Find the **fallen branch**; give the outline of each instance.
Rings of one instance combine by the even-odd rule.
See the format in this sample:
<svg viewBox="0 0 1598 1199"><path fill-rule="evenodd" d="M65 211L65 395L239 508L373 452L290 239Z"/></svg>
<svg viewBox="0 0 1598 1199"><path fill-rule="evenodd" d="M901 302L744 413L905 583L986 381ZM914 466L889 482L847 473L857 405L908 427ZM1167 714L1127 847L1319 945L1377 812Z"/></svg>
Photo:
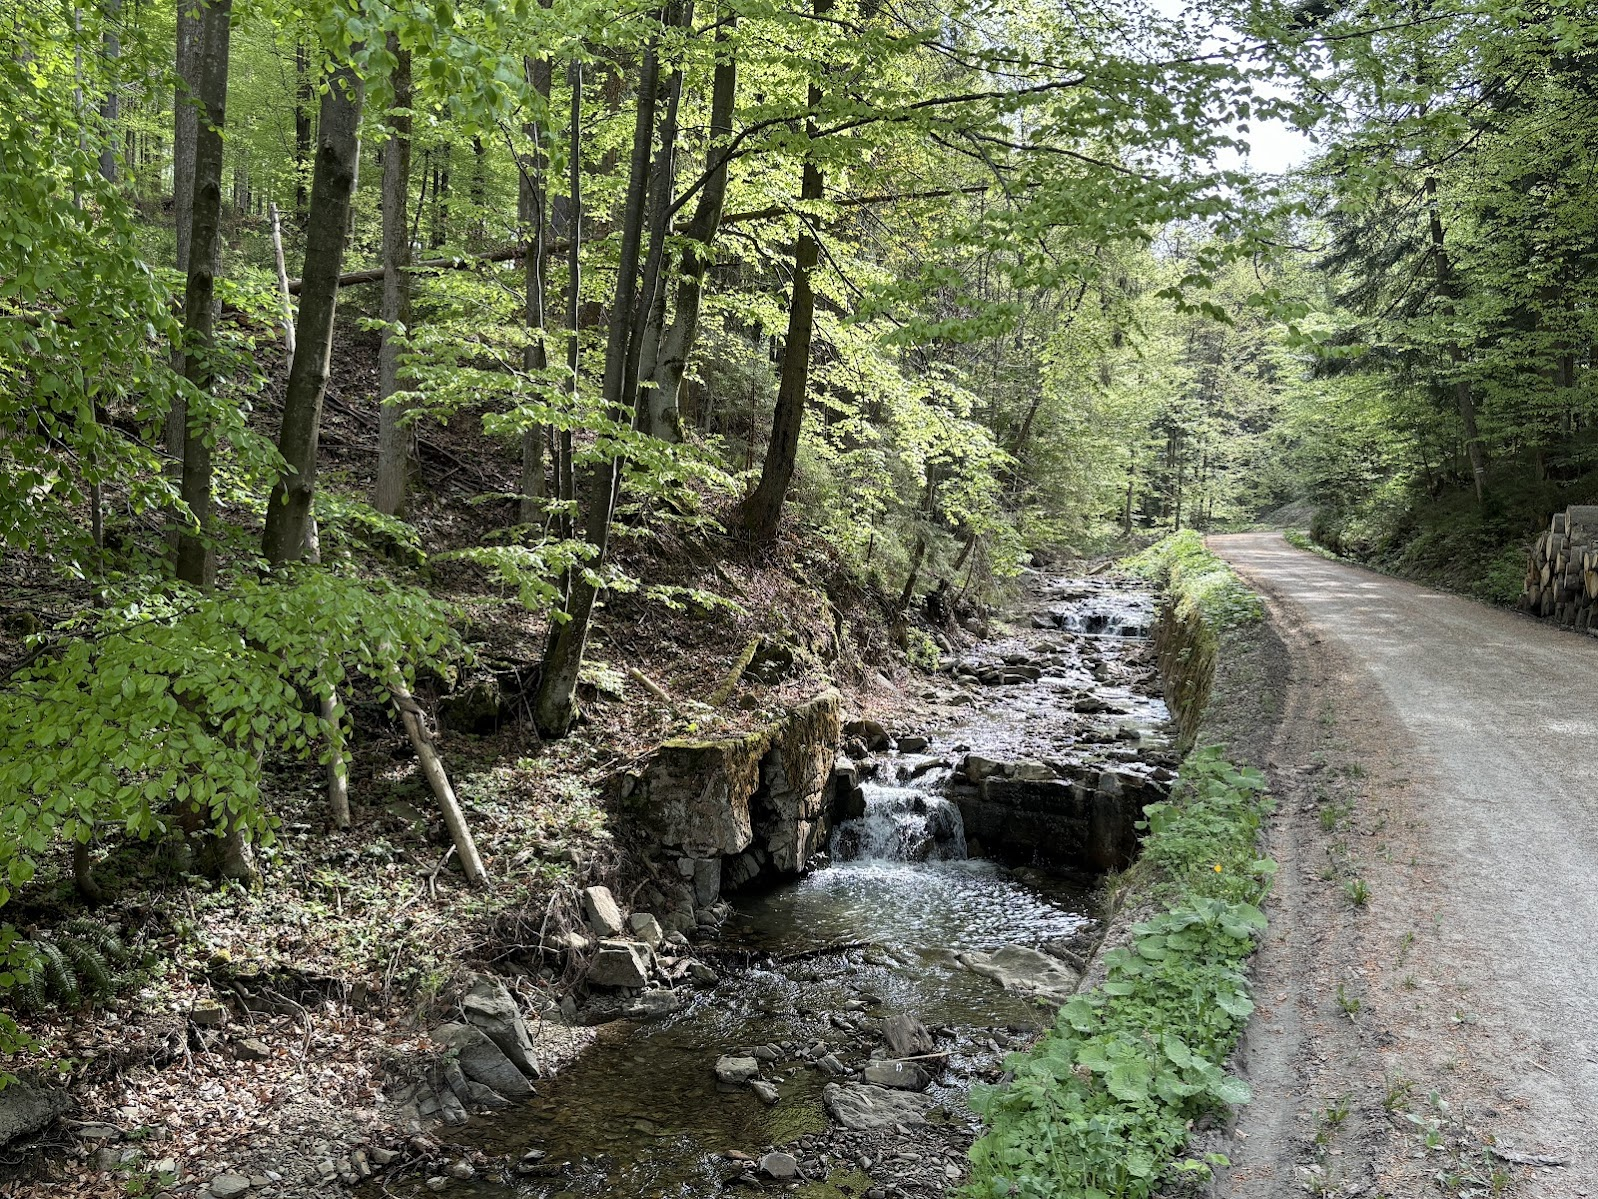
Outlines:
<svg viewBox="0 0 1598 1199"><path fill-rule="evenodd" d="M626 672L627 676L639 684L652 696L663 703L674 706L670 696L666 691L635 667L629 667Z"/></svg>
<svg viewBox="0 0 1598 1199"><path fill-rule="evenodd" d="M746 645L721 683L712 694L708 701L710 707L719 707L727 701L735 690L742 675L752 661L762 639L757 636Z"/></svg>
<svg viewBox="0 0 1598 1199"><path fill-rule="evenodd" d="M431 743L422 720L422 711L403 684L396 672L389 681L389 689L426 777L441 807L445 823L469 885L480 887L488 886L488 878L474 840L442 764Z"/></svg>

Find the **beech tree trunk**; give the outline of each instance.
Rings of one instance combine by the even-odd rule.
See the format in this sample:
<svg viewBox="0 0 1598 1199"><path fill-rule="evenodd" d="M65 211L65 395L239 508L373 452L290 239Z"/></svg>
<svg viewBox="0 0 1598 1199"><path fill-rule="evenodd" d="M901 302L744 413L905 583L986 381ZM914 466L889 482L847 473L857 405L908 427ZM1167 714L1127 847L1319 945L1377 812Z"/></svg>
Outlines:
<svg viewBox="0 0 1598 1199"><path fill-rule="evenodd" d="M658 37L646 47L638 83L637 109L617 268L617 280L611 306L602 390L607 416L621 424L632 420L632 393L627 371L638 282L640 250L644 228L659 74ZM564 620L552 621L533 707L535 723L546 736L559 737L569 730L576 716L575 693L598 592L585 571L570 573ZM597 568L606 555L619 478L619 461L613 458L596 470L583 533L596 552L589 566Z"/></svg>
<svg viewBox="0 0 1598 1199"><path fill-rule="evenodd" d="M676 441L681 439L681 393L689 356L697 336L704 278L711 261L710 248L719 229L727 191L728 161L722 145L731 137L737 78L737 61L732 51L724 49L714 69L706 179L697 199L695 211L686 228L679 269L673 315L670 325L656 334L652 375L644 380L645 395L641 403L647 433L664 440ZM733 13L717 34L717 43L725 43L737 19Z"/></svg>
<svg viewBox="0 0 1598 1199"><path fill-rule="evenodd" d="M296 216L301 222L305 221L308 204L308 181L311 168L312 125L310 107L313 94L309 53L305 43L298 42L295 49L295 63L296 67L294 116L295 134L294 166L295 172Z"/></svg>
<svg viewBox="0 0 1598 1199"><path fill-rule="evenodd" d="M524 354L524 366L531 379L540 380L547 366L545 292L548 246L548 215L547 154L544 147L545 130L533 121L523 128L532 145L531 161L522 168L519 189L519 218L526 232L524 316L529 338ZM544 450L547 429L540 424L522 432L519 520L528 525L540 518L545 493ZM523 67L534 90L548 103L552 88L552 71L549 59L526 60Z"/></svg>
<svg viewBox="0 0 1598 1199"><path fill-rule="evenodd" d="M269 498L262 553L273 566L299 559L305 553L313 506L320 419L328 378L338 286L358 162L358 132L361 98L360 83L352 70L342 67L330 79L320 107L316 154L306 232L306 250L296 328L296 352L285 390L283 421L278 446L289 472L279 479Z"/></svg>
<svg viewBox="0 0 1598 1199"><path fill-rule="evenodd" d="M200 394L208 394L215 383L214 362L215 285L220 268L220 220L222 193L223 141L228 72L231 0L207 0L201 14L201 39L194 97L204 112L204 120L196 121L189 258L184 307L184 376ZM214 551L210 543L212 464L209 423L204 413L179 415L182 437L181 497L195 522L179 530L175 569L178 579L198 587L209 587L214 579Z"/></svg>
<svg viewBox="0 0 1598 1199"><path fill-rule="evenodd" d="M769 545L775 538L785 498L795 467L807 395L815 306L811 277L819 258L819 245L803 214L795 247L789 319L771 435L759 483L745 500L741 515L745 531L757 548ZM803 169L800 201L817 201L824 197L824 181L820 166L808 156ZM835 0L813 0L812 9L818 19L831 12ZM808 101L813 110L823 101L820 85L813 82L809 86ZM814 139L819 131L813 118L806 123L807 136Z"/></svg>
<svg viewBox="0 0 1598 1199"><path fill-rule="evenodd" d="M581 63L574 59L567 70L570 90L568 207L570 227L568 231L567 343L568 390L574 404L577 393L580 357L581 275L580 251L582 242L581 127L583 80ZM575 501L575 477L572 434L568 425L559 432L555 477L557 498L563 507L560 522L562 537L569 539L573 534L573 521L568 512ZM569 597L570 570L562 584L562 597Z"/></svg>
<svg viewBox="0 0 1598 1199"><path fill-rule="evenodd" d="M396 36L390 33L388 49L397 57L392 79L395 111L389 118L390 133L383 162L382 217L383 290L380 313L384 325L380 335L378 460L373 502L375 509L390 516L403 514L415 455L415 432L403 422L408 406L390 402L390 398L403 389L399 376L400 343L394 328L410 324L410 237L407 223L412 124L409 110L412 99L411 51L399 48Z"/></svg>
<svg viewBox="0 0 1598 1199"><path fill-rule="evenodd" d="M178 0L176 18L175 72L178 80L174 89L173 194L174 203L175 264L179 272L186 274L189 268L194 196L195 152L199 103L198 93L199 65L202 46L201 7L198 0ZM181 396L175 396L167 414L164 437L173 476L180 477L186 422L186 405ZM181 373L184 368L182 349L175 349L173 367Z"/></svg>

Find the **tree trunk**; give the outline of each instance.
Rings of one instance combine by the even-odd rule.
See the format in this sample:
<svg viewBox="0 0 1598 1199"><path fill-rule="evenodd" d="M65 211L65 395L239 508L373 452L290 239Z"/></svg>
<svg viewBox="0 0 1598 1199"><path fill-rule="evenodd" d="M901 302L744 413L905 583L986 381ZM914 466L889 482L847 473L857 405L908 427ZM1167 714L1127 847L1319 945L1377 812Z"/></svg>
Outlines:
<svg viewBox="0 0 1598 1199"><path fill-rule="evenodd" d="M519 198L519 218L526 232L524 317L529 341L524 350L524 365L536 393L541 394L543 377L547 364L545 294L548 238L548 159L543 140L547 133L537 122L529 122L523 129L532 144L531 160L520 171ZM543 425L535 425L522 433L519 520L530 525L541 515L545 492L543 451L547 432ZM547 107L552 88L551 64L547 58L524 61L526 76Z"/></svg>
<svg viewBox="0 0 1598 1199"><path fill-rule="evenodd" d="M378 461L373 504L378 511L396 517L404 512L409 479L415 457L415 432L403 422L408 405L393 403L390 398L403 388L399 377L400 337L396 329L410 325L410 244L407 220L412 124L409 110L412 99L411 51L399 48L396 35L390 33L388 49L397 57L392 79L395 111L389 118L390 133L383 162L382 201L383 290L380 317L383 323L379 355L379 412Z"/></svg>
<svg viewBox="0 0 1598 1199"><path fill-rule="evenodd" d="M117 179L117 165L115 127L119 117L120 81L116 68L120 52L117 20L122 0L106 0L104 7L106 25L103 37L103 51L110 79L101 107L101 116L104 123L105 138L100 155L100 168L103 178L114 183Z"/></svg>
<svg viewBox="0 0 1598 1199"><path fill-rule="evenodd" d="M174 111L173 188L176 255L175 264L178 271L186 275L189 268L194 196L195 142L198 125L198 84L202 37L199 0L179 0L176 16ZM186 422L186 404L181 396L174 396L167 415L164 437L173 478L180 477ZM178 347L173 354L174 369L181 373L183 369L183 352Z"/></svg>
<svg viewBox="0 0 1598 1199"><path fill-rule="evenodd" d="M744 529L756 546L768 546L775 538L785 498L794 471L807 395L815 303L811 277L819 256L819 245L803 214L795 250L788 328L770 440L757 488L745 499L741 516ZM800 201L811 202L824 198L824 179L819 165L808 155L803 170ZM812 0L813 13L820 19L832 10L834 0ZM812 110L822 102L820 85L812 82L807 98ZM807 137L814 138L819 133L813 118L806 124Z"/></svg>
<svg viewBox="0 0 1598 1199"><path fill-rule="evenodd" d="M646 432L664 440L681 440L681 392L690 353L696 339L703 293L703 280L710 264L710 249L719 227L727 191L728 162L722 145L731 137L738 64L732 51L726 49L716 65L712 93L707 176L684 236L672 324L657 336L652 377L644 381L647 391L643 404ZM716 35L718 44L725 43L737 18L734 13Z"/></svg>
<svg viewBox="0 0 1598 1199"><path fill-rule="evenodd" d="M575 404L578 387L578 370L580 361L581 273L580 252L582 240L581 143L581 124L583 80L581 63L574 59L567 70L570 88L568 205L570 226L568 231L567 362L569 396ZM573 521L568 512L575 501L575 478L572 434L568 423L559 433L556 472L557 497L562 503L561 536L567 539L573 537ZM570 570L562 587L563 597L569 595Z"/></svg>
<svg viewBox="0 0 1598 1199"><path fill-rule="evenodd" d="M278 447L290 472L279 479L269 498L262 553L273 566L299 559L305 552L314 496L320 418L329 371L337 293L358 161L358 132L361 97L359 80L348 67L335 72L321 102L314 174L307 221L305 261L296 328L296 352L285 390L283 421Z"/></svg>
<svg viewBox="0 0 1598 1199"><path fill-rule="evenodd" d="M1427 176L1424 186L1428 205L1428 220L1437 286L1448 316L1453 317L1456 311L1457 283L1445 244L1445 236L1437 199L1438 183L1435 176ZM1486 492L1486 463L1478 426L1474 397L1470 382L1461 375L1455 379L1453 386L1456 405L1464 427L1467 453L1470 461L1477 502L1484 502ZM1462 370L1467 357L1459 340L1450 338L1447 346L1451 365L1458 376Z"/></svg>
<svg viewBox="0 0 1598 1199"><path fill-rule="evenodd" d="M621 424L632 420L631 388L627 373L649 179L659 72L658 35L645 50L637 91L637 110L617 270L617 280L611 306L602 393L608 417ZM564 736L575 719L575 693L598 592L586 571L571 573L564 620L553 619L533 706L536 725L547 736ZM614 458L596 470L583 535L596 551L590 567L597 570L606 555L619 478L619 461Z"/></svg>
<svg viewBox="0 0 1598 1199"><path fill-rule="evenodd" d="M308 203L308 184L311 167L312 139L312 126L310 107L313 93L309 52L304 42L296 43L295 54L296 71L294 116L295 136L294 167L295 171L296 216L302 223L306 218Z"/></svg>
<svg viewBox="0 0 1598 1199"><path fill-rule="evenodd" d="M205 120L196 121L189 258L184 309L184 376L200 394L208 394L214 385L214 337L216 277L220 269L220 224L223 153L222 132L227 91L231 0L209 0L203 7L194 99L204 108ZM210 587L214 578L214 551L210 542L212 472L209 422L203 414L183 413L182 419L182 463L179 492L195 523L179 532L176 560L177 578L198 587Z"/></svg>

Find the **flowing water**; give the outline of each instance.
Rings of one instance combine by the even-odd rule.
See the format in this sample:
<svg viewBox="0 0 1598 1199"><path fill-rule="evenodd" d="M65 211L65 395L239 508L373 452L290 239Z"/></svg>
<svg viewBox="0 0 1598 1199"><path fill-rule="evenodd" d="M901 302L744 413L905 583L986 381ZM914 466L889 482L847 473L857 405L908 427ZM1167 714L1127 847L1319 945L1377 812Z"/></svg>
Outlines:
<svg viewBox="0 0 1598 1199"><path fill-rule="evenodd" d="M949 765L934 758L889 756L864 786L865 812L833 830L829 865L765 894L733 896L734 913L716 937L694 949L724 975L718 985L691 993L685 1009L648 1023L617 1021L599 1028L597 1041L555 1077L539 1083L537 1098L497 1117L478 1145L513 1161L529 1149L542 1152L535 1176L480 1177L456 1191L534 1199L616 1196L683 1199L729 1194L736 1169L722 1154L729 1148L757 1154L829 1131L820 1096L829 1076L814 1060L833 1050L858 1061L877 1040L867 1021L906 1012L933 1028L953 1054L932 1090L950 1121L975 1127L963 1098L969 1082L1050 1021L1051 1012L960 966L956 953L1016 944L1037 948L1092 932L1090 889L1041 871L1012 869L969 856L958 807L947 797ZM717 1056L768 1046L776 1061L763 1065L761 1076L777 1084L781 1099L769 1108L748 1088L719 1086L713 1073ZM1083 623L1117 636L1136 637L1144 611L1123 603L1096 608ZM1148 719L1164 716L1156 700Z"/></svg>

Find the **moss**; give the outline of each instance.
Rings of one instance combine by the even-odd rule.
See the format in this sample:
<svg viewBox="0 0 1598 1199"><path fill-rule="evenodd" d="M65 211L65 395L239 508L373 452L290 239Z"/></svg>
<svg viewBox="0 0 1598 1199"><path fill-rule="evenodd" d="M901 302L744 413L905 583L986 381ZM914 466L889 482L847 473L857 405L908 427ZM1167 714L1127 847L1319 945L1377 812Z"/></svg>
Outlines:
<svg viewBox="0 0 1598 1199"><path fill-rule="evenodd" d="M822 1105L817 1101L782 1102L770 1111L767 1123L767 1129L772 1144L779 1145L789 1144L803 1136L824 1132L829 1126Z"/></svg>
<svg viewBox="0 0 1598 1199"><path fill-rule="evenodd" d="M796 1193L801 1199L860 1199L874 1184L872 1178L860 1169L846 1171L834 1171L823 1181L802 1185Z"/></svg>

